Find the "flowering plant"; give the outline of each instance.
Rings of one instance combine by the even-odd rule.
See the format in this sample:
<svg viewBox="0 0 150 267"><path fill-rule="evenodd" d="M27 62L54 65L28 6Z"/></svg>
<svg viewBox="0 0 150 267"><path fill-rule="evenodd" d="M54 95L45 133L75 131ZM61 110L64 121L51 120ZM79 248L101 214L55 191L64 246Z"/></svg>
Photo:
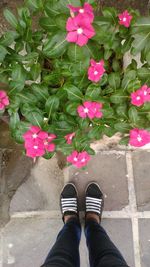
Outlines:
<svg viewBox="0 0 150 267"><path fill-rule="evenodd" d="M25 6L18 9L18 17L14 16L8 9L4 10L4 16L14 29L3 34L0 39L0 80L5 84L5 88L0 88L0 114L8 113L10 117L10 129L12 137L19 143L24 143L26 155L33 158L42 156L48 159L52 157L56 151L62 151L67 157L67 161L79 168L85 166L95 152L90 148L90 143L101 138L104 134L110 137L119 131L122 135L121 144L128 144L139 147L150 142L150 17L140 17L139 13L129 8L122 13L117 12L114 8L106 8L102 10L102 15L94 15L98 4L93 0L86 1L80 0L54 0L26 0ZM134 58L126 68L123 65L123 59L126 52L134 56L140 54L141 67ZM38 23L37 28L32 27L32 20L37 16Z"/></svg>

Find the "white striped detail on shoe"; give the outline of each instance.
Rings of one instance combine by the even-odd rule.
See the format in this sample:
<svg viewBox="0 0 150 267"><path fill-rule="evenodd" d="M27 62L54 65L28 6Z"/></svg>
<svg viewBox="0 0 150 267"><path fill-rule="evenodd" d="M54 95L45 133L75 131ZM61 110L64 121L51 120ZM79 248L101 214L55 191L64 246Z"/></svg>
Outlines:
<svg viewBox="0 0 150 267"><path fill-rule="evenodd" d="M86 212L95 212L99 214L101 213L102 205L102 199L99 199L90 197L86 197Z"/></svg>
<svg viewBox="0 0 150 267"><path fill-rule="evenodd" d="M63 198L61 199L61 203L62 211L63 213L67 211L72 211L77 213L77 199L75 198Z"/></svg>

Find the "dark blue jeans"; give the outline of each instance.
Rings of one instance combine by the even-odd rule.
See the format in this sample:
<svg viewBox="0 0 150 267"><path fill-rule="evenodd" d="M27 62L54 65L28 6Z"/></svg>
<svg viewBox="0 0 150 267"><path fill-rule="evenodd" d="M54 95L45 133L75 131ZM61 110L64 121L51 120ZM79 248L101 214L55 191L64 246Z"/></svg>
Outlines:
<svg viewBox="0 0 150 267"><path fill-rule="evenodd" d="M128 266L120 252L112 242L103 228L103 227L93 220L89 220L85 226L85 234L87 242L89 253L90 267L128 267ZM50 251L44 263L41 267L80 267L79 245L81 236L81 225L77 219L70 219L64 226L58 235L56 242Z"/></svg>

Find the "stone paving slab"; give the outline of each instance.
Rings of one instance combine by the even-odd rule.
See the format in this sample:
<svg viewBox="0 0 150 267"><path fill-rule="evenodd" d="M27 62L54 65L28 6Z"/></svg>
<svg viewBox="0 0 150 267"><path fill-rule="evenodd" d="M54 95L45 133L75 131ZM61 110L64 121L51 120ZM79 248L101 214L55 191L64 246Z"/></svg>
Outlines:
<svg viewBox="0 0 150 267"><path fill-rule="evenodd" d="M8 149L22 149L23 147L24 146L18 144L13 140L15 139L12 139L9 129L9 126L5 123L1 121L1 118L0 121L0 148L4 149L8 148L6 149L10 148Z"/></svg>
<svg viewBox="0 0 150 267"><path fill-rule="evenodd" d="M133 168L134 174L135 186L137 202L138 210L141 211L150 211L150 152L144 151L137 151L132 154L133 162Z"/></svg>
<svg viewBox="0 0 150 267"><path fill-rule="evenodd" d="M59 231L63 225L61 219L49 219L45 218L41 219L36 217L37 218L19 219L12 219L11 221L5 228L3 236L3 267L11 266L14 267L40 267L49 251L50 248L55 241L57 235ZM130 266L134 267L133 252L133 248L131 234L131 224L130 220L107 219L103 221L103 225L116 245L118 246ZM88 255L83 234L80 246L81 266L85 267L89 266L88 261Z"/></svg>
<svg viewBox="0 0 150 267"><path fill-rule="evenodd" d="M59 201L60 193L64 184L64 182L63 171L59 169L57 162L57 158L55 157L49 161L44 159L45 158L40 158L38 162L34 167L32 170L31 174L25 182L19 188L13 198L10 205L10 212L11 214L15 212L23 211L50 210L59 210Z"/></svg>
<svg viewBox="0 0 150 267"><path fill-rule="evenodd" d="M140 239L141 255L141 261L142 267L149 267L150 265L150 219L140 219L139 222L139 231Z"/></svg>
<svg viewBox="0 0 150 267"><path fill-rule="evenodd" d="M66 181L73 181L76 185L78 189L79 193L79 197L81 200L80 210L84 210L84 200L83 196L88 183L94 181L98 182L104 194L105 198L105 210L120 210L128 205L128 193L127 178L126 161L125 154L123 155L103 153L98 153L97 155L93 156L86 169L78 169L74 167L70 167L68 177L66 177Z"/></svg>

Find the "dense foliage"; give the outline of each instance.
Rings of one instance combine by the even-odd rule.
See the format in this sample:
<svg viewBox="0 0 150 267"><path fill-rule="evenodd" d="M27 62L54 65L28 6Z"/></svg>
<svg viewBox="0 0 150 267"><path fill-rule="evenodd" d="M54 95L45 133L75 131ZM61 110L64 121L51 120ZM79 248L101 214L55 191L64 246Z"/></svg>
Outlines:
<svg viewBox="0 0 150 267"><path fill-rule="evenodd" d="M27 0L24 7L18 8L18 16L13 15L8 9L4 10L4 16L13 29L6 32L0 37L0 81L8 85L6 90L0 89L0 115L3 116L4 112L8 112L10 119L10 129L12 137L19 143L25 143L26 154L31 157L42 156L50 159L56 151L61 151L68 156L68 161L80 168L86 164L94 152L90 147L90 143L94 140L102 138L104 134L110 137L119 131L123 136L121 143L141 146L150 143L150 17L141 17L138 12L130 9L120 14L113 8L106 8L102 11L102 15L94 15L98 5L95 1L91 0L87 3L81 0ZM126 52L130 52L134 56L140 54L140 68L134 58L131 63L125 70L123 66L123 59Z"/></svg>

